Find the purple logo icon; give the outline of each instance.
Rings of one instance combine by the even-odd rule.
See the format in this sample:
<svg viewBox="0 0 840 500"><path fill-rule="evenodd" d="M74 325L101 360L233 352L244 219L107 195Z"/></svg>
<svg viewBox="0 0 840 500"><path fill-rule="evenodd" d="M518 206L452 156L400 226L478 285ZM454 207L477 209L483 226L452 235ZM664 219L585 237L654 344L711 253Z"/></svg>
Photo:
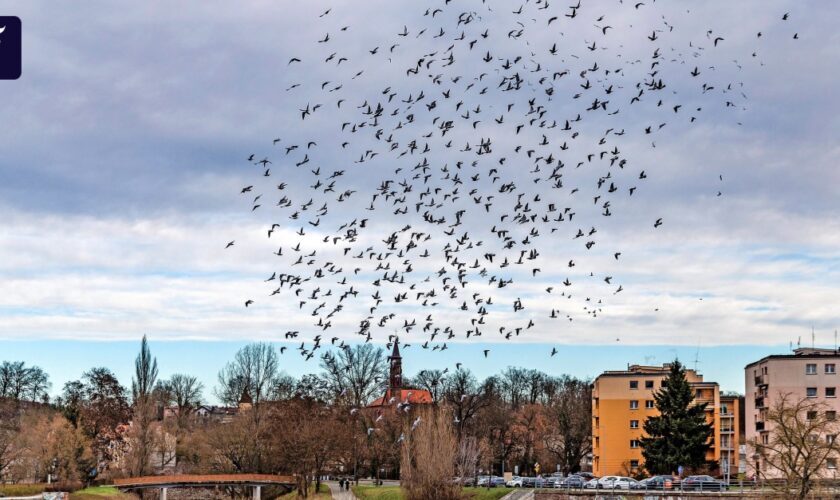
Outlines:
<svg viewBox="0 0 840 500"><path fill-rule="evenodd" d="M19 18L15 16L0 16L0 80L13 80L18 79L21 75L22 66L21 33L21 22Z"/></svg>

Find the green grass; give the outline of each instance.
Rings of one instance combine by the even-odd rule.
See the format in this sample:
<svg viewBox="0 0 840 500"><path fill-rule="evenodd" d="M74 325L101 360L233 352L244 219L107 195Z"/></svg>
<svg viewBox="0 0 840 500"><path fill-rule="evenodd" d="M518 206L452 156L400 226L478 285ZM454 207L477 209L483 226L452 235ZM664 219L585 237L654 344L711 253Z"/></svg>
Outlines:
<svg viewBox="0 0 840 500"><path fill-rule="evenodd" d="M351 489L357 497L362 500L403 500L403 495L399 486L384 486L380 487L372 486L356 486ZM472 500L498 500L514 490L512 488L500 487L488 489L484 488L467 487L463 489L465 498Z"/></svg>
<svg viewBox="0 0 840 500"><path fill-rule="evenodd" d="M122 493L116 488L112 486L98 486L94 487L91 487L75 492L70 495L70 500L127 500L137 498L136 496L129 494Z"/></svg>
<svg viewBox="0 0 840 500"><path fill-rule="evenodd" d="M310 499L321 500L331 500L332 496L329 488L326 484L322 483L321 484L317 495L307 497ZM279 499L286 500L295 500L302 497L299 497L296 491L280 496ZM314 483L311 488L310 495L314 492Z"/></svg>
<svg viewBox="0 0 840 500"><path fill-rule="evenodd" d="M0 495L13 497L16 496L33 496L44 492L46 485L42 484L11 484L9 485L0 485Z"/></svg>
<svg viewBox="0 0 840 500"><path fill-rule="evenodd" d="M485 488L468 487L464 488L465 495L471 500L498 500L514 490L514 488L503 487L489 488L491 489Z"/></svg>
<svg viewBox="0 0 840 500"><path fill-rule="evenodd" d="M353 486L352 489L353 493L361 500L403 500L403 495L400 486L363 486Z"/></svg>

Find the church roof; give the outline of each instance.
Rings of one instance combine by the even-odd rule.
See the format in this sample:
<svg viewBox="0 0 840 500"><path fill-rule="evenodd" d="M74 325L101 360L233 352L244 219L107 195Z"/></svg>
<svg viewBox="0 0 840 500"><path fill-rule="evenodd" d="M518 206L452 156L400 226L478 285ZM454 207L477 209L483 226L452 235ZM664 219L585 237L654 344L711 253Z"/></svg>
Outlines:
<svg viewBox="0 0 840 500"><path fill-rule="evenodd" d="M406 388L397 390L388 389L383 397L378 398L371 403L368 407L381 407L395 405L399 403L420 404L430 404L434 402L431 394L428 390L420 389L414 389Z"/></svg>

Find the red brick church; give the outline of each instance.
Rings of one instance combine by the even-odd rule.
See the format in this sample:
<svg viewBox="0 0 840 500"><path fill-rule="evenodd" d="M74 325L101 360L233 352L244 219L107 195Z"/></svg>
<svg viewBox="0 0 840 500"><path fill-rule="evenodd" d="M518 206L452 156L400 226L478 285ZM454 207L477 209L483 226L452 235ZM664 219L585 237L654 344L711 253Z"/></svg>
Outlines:
<svg viewBox="0 0 840 500"><path fill-rule="evenodd" d="M402 359L399 349L399 340L395 339L392 352L388 359L390 366L389 386L383 396L373 401L369 406L371 408L380 408L394 405L407 403L412 405L427 404L433 403L433 399L431 394L428 390L412 388L403 386L402 373Z"/></svg>

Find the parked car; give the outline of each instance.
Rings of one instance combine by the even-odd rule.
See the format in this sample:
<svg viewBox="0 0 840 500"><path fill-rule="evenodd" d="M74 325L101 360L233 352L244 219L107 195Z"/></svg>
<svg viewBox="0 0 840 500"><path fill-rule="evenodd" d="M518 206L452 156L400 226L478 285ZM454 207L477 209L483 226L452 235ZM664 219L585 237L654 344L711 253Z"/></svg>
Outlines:
<svg viewBox="0 0 840 500"><path fill-rule="evenodd" d="M592 478L584 484L584 488L587 489L596 489L599 487L598 478Z"/></svg>
<svg viewBox="0 0 840 500"><path fill-rule="evenodd" d="M492 487L505 486L505 482L504 478L497 476L480 476L476 486L480 487Z"/></svg>
<svg viewBox="0 0 840 500"><path fill-rule="evenodd" d="M561 480L557 484L557 488L567 488L578 489L583 488L587 481L582 476L578 475L571 475Z"/></svg>
<svg viewBox="0 0 840 500"><path fill-rule="evenodd" d="M643 480L639 482L640 489L655 490L669 490L678 489L680 483L679 478L668 475L658 475Z"/></svg>
<svg viewBox="0 0 840 500"><path fill-rule="evenodd" d="M623 490L638 489L638 481L629 477L617 476L606 476L594 481L594 488L601 489L614 489Z"/></svg>
<svg viewBox="0 0 840 500"><path fill-rule="evenodd" d="M511 487L522 487L523 485L523 478L519 476L513 476L511 480L507 481L506 486Z"/></svg>
<svg viewBox="0 0 840 500"><path fill-rule="evenodd" d="M693 476L689 476L682 480L681 485L681 489L685 491L726 491L726 484L713 478L713 477L706 475L695 475Z"/></svg>
<svg viewBox="0 0 840 500"><path fill-rule="evenodd" d="M577 472L575 474L585 479L585 480L598 479L595 475L590 472Z"/></svg>

